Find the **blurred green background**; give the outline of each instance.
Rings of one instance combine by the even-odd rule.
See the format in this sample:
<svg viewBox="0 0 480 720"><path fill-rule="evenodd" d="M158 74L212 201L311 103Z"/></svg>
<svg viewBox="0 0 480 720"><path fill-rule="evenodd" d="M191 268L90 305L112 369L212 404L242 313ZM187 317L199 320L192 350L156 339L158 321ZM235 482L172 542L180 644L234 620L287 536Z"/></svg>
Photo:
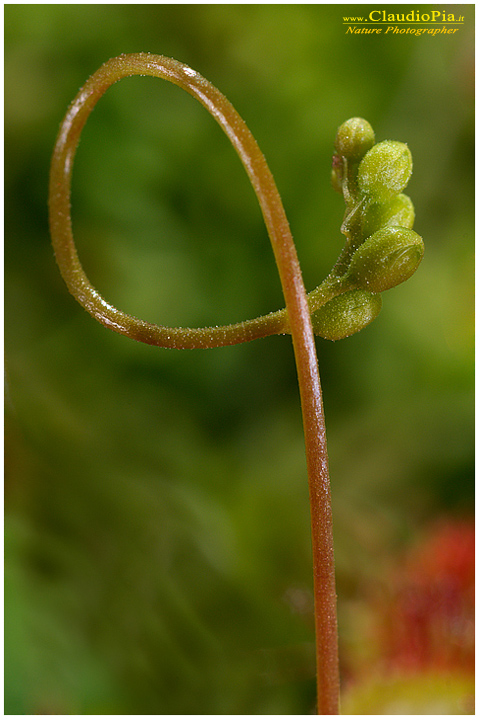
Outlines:
<svg viewBox="0 0 480 720"><path fill-rule="evenodd" d="M411 281L385 295L381 316L363 332L339 343L317 342L329 441L335 528L342 666L347 673L361 620L349 609L381 581L396 554L438 517L470 517L473 511L473 422L474 6L414 6L425 11L440 7L465 16L465 23L453 36L346 36L342 17L370 11L363 5L6 5L5 10L5 335L7 378L6 463L6 713L15 714L309 714L315 697L308 492L295 366L289 337L273 337L241 346L207 351L165 351L132 342L97 325L68 294L54 261L46 218L49 160L60 121L79 87L106 59L124 52L151 51L187 62L224 92L249 125L275 176L295 238L307 289L313 289L329 271L342 247L343 200L330 188L330 163L336 129L349 116L366 116L380 139L407 141L414 157L414 173L407 190L417 209L415 228L424 238L427 253ZM89 277L108 300L129 313L160 324L195 326L241 321L283 306L280 284L262 218L244 171L223 133L202 107L180 89L154 78L127 78L107 91L84 129L73 175L73 222L79 254ZM410 7L388 5L389 13Z"/></svg>

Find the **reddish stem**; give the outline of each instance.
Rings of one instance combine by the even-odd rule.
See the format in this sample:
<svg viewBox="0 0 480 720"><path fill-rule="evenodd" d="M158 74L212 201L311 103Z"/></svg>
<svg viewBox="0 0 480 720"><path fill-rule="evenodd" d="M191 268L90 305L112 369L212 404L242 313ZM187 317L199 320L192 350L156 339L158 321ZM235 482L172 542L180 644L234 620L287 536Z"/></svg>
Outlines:
<svg viewBox="0 0 480 720"><path fill-rule="evenodd" d="M50 180L50 225L57 261L69 289L86 309L103 324L116 331L142 341L172 347L211 347L222 343L201 330L187 331L176 329L178 340L172 343L172 329L164 328L164 343L157 337L152 341L153 326L121 313L103 299L89 282L78 259L72 233L70 211L70 189L73 160L82 129L93 107L109 86L122 78L136 74L160 77L180 86L203 104L224 130L241 159L257 195L272 244L283 289L297 367L304 425L311 508L317 660L318 714L338 714L339 694L338 649L331 502L325 427L321 388L314 339L305 289L294 243L280 197L267 163L249 130L234 108L218 90L188 66L169 58L141 53L120 56L109 60L88 80L71 105L61 126L53 155ZM202 333L189 341L187 332Z"/></svg>

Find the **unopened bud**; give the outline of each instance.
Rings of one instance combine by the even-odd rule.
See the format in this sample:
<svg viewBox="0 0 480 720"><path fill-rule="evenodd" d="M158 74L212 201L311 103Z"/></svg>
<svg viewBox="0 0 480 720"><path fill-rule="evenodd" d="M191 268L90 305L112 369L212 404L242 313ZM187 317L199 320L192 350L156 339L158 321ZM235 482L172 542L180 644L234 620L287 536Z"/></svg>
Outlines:
<svg viewBox="0 0 480 720"><path fill-rule="evenodd" d="M424 251L423 239L411 229L399 227L387 227L378 231L371 236L357 249L353 255L345 278L356 287L375 293L379 293L394 287L408 279L418 267L423 257Z"/></svg>
<svg viewBox="0 0 480 720"><path fill-rule="evenodd" d="M410 151L404 143L393 141L383 141L373 146L362 159L359 166L357 179L360 192L370 197L373 202L384 203L388 202L396 195L402 192L407 184L412 172L412 159Z"/></svg>
<svg viewBox="0 0 480 720"><path fill-rule="evenodd" d="M367 238L375 232L380 229L387 226L399 226L410 229L413 227L415 216L413 203L407 195L398 194L389 205L374 203L367 206L362 224L363 237Z"/></svg>
<svg viewBox="0 0 480 720"><path fill-rule="evenodd" d="M325 339L335 341L345 338L361 330L376 318L381 309L382 303L381 296L360 289L346 292L334 298L312 314L312 325L315 334Z"/></svg>
<svg viewBox="0 0 480 720"><path fill-rule="evenodd" d="M367 151L374 145L375 139L374 131L371 126L365 119L355 117L348 120L341 125L338 129L335 141L335 147L338 153L349 160L356 162L360 161Z"/></svg>

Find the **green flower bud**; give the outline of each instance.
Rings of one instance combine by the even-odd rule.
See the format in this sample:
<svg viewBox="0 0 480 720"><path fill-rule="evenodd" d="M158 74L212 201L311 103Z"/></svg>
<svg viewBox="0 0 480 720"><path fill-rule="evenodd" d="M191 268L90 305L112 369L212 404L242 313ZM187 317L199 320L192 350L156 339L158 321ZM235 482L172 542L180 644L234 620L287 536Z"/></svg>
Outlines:
<svg viewBox="0 0 480 720"><path fill-rule="evenodd" d="M374 132L370 124L365 120L361 118L351 118L342 124L338 129L335 141L335 148L340 155L357 163L374 144L375 138Z"/></svg>
<svg viewBox="0 0 480 720"><path fill-rule="evenodd" d="M363 237L367 238L375 232L380 229L387 226L398 226L410 229L413 227L415 216L414 207L412 202L409 197L403 194L398 194L389 205L374 203L367 206L362 223Z"/></svg>
<svg viewBox="0 0 480 720"><path fill-rule="evenodd" d="M399 194L394 199L390 205L385 209L383 217L383 226L398 226L409 229L412 229L415 218L415 213L413 204L410 198L404 194Z"/></svg>
<svg viewBox="0 0 480 720"><path fill-rule="evenodd" d="M375 293L379 293L394 287L408 279L415 271L423 258L424 246L422 238L411 229L399 227L387 227L378 231L368 238L353 254L346 276L346 280L356 287Z"/></svg>
<svg viewBox="0 0 480 720"><path fill-rule="evenodd" d="M406 144L395 141L383 141L373 146L366 154L360 162L357 179L360 192L369 196L374 202L386 203L392 200L394 196L402 192L407 184L412 172L412 156Z"/></svg>
<svg viewBox="0 0 480 720"><path fill-rule="evenodd" d="M376 318L381 309L382 303L381 296L373 294L364 290L352 290L334 298L312 314L312 325L315 334L325 339L334 341L345 338L361 330Z"/></svg>

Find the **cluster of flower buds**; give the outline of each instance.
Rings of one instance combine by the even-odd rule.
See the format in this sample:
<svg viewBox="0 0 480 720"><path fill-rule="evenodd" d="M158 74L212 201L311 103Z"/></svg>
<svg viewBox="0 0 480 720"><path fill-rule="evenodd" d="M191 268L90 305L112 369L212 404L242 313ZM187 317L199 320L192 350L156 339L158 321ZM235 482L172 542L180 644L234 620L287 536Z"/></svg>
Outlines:
<svg viewBox="0 0 480 720"><path fill-rule="evenodd" d="M334 269L325 282L336 288L334 297L313 312L312 321L315 333L327 339L337 340L361 330L377 316L381 307L381 293L407 280L415 271L422 260L424 249L422 238L412 230L415 215L413 205L409 197L403 193L412 173L412 156L406 144L395 141L375 142L374 131L367 121L361 118L352 118L341 125L337 132L332 167L332 186L344 195L346 210L342 229L347 241Z"/></svg>

